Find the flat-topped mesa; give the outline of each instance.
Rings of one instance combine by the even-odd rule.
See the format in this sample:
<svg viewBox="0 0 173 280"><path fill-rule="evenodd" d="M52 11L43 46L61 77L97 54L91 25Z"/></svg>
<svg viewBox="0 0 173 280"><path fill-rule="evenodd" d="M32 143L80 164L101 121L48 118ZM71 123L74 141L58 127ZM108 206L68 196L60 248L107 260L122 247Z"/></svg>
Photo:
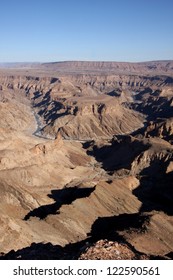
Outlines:
<svg viewBox="0 0 173 280"><path fill-rule="evenodd" d="M134 72L141 73L150 73L154 71L156 72L165 73L172 72L173 67L173 63L172 59L167 61L155 61L145 62L133 63L125 62L103 61L65 61L63 62L45 63L40 66L44 69L47 69L56 71L71 72L87 72L85 71L92 72L111 72L122 73L120 72L136 73Z"/></svg>
<svg viewBox="0 0 173 280"><path fill-rule="evenodd" d="M87 99L85 102L85 99L79 100L73 105L71 104L69 105L67 100L64 105L64 108L60 110L59 116L51 123L46 125L43 129L43 135L49 134L52 135L56 135L57 131L61 134L63 138L68 139L85 140L101 138L111 138L115 134L121 134L128 133L137 129L143 126L142 121L143 118L142 115L121 105L121 102L115 98L109 96L105 96L105 100L99 100Z"/></svg>

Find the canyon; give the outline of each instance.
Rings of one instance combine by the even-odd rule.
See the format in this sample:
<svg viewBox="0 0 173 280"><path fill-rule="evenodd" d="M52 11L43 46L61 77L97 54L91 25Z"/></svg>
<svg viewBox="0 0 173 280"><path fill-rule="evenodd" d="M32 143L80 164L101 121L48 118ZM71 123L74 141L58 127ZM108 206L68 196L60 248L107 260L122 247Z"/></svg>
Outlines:
<svg viewBox="0 0 173 280"><path fill-rule="evenodd" d="M173 255L173 102L173 61L157 61L140 63L96 62L69 61L52 63L0 65L0 195L1 199L0 208L0 259L172 259Z"/></svg>

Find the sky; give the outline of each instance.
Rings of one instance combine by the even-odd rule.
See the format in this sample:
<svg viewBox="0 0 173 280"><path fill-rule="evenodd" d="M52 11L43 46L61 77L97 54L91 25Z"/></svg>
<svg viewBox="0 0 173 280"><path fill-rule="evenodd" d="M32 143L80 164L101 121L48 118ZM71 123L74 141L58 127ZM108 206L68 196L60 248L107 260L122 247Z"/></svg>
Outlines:
<svg viewBox="0 0 173 280"><path fill-rule="evenodd" d="M26 0L1 0L0 7L0 62L47 62L72 60L117 61L127 61L132 62L158 60L173 60L173 0Z"/></svg>

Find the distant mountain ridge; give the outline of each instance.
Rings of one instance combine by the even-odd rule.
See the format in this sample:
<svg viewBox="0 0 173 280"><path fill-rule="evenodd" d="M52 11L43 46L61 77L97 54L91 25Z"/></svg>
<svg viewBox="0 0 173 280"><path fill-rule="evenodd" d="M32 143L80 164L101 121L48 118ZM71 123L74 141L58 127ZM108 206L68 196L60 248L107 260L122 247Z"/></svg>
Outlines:
<svg viewBox="0 0 173 280"><path fill-rule="evenodd" d="M160 60L156 61L136 62L127 62L105 61L69 61L49 62L45 63L31 62L26 62L0 63L0 68L29 68L47 70L65 72L91 72L106 72L108 71L112 73L125 73L129 74L133 72L134 73L142 74L151 73L155 72L161 74L173 74L173 60Z"/></svg>
<svg viewBox="0 0 173 280"><path fill-rule="evenodd" d="M172 73L173 75L173 60L166 60L164 61L160 61L138 62L125 62L103 61L66 61L49 63L45 63L41 64L41 67L49 69L56 71L88 71L99 71L103 72L108 71L114 73L122 73L126 72L131 73L131 72L136 73L150 73L154 71L156 72L163 73Z"/></svg>

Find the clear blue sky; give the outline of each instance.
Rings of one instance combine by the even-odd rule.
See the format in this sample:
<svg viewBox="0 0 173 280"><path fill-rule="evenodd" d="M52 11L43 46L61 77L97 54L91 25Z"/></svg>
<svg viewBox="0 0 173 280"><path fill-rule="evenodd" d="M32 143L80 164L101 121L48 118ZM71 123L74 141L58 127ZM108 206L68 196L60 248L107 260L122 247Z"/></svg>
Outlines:
<svg viewBox="0 0 173 280"><path fill-rule="evenodd" d="M173 0L26 0L1 0L0 7L0 62L60 61L65 60L99 60L128 61L137 61L160 60L173 59Z"/></svg>

